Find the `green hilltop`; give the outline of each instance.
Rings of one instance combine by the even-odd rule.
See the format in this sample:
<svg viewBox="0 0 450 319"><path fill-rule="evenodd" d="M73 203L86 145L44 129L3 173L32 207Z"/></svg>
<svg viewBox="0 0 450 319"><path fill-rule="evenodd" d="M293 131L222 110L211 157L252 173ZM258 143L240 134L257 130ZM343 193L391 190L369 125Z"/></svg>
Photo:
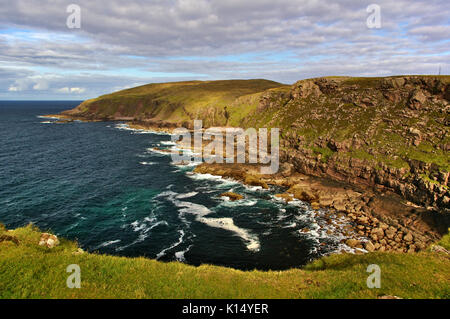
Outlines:
<svg viewBox="0 0 450 319"><path fill-rule="evenodd" d="M161 121L174 124L188 123L193 119L203 120L205 126L220 125L226 125L229 115L237 113L236 107L240 109L245 113L257 104L258 100L256 96L261 92L272 89L286 87L285 85L276 82L265 80L226 80L224 81L196 81L150 84L116 92L85 101L75 109L64 113L65 114L87 118L98 119L124 119ZM240 98L241 104L235 104Z"/></svg>

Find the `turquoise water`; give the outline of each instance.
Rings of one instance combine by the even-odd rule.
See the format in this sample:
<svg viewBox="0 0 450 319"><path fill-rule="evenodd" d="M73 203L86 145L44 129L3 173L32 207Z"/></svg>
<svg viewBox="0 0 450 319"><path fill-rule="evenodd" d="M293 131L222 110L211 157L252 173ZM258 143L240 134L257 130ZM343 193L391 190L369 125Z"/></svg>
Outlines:
<svg viewBox="0 0 450 319"><path fill-rule="evenodd" d="M283 190L278 189L264 190L246 187L236 182L205 175L191 174L192 168L173 165L169 156L151 151L152 147L170 147L170 136L130 130L117 123L75 123L58 124L38 116L72 108L80 102L0 102L0 221L12 229L32 222L44 230L50 230L60 236L78 240L81 247L89 251L125 256L144 256L165 261L177 260L195 265L206 263L245 269L283 269L300 266L317 257L338 249L339 239L326 235L323 218L315 215L306 203L298 202L288 205L274 199L273 195ZM231 202L218 196L228 190L246 195L243 201ZM310 228L310 232L302 232L303 228Z"/></svg>

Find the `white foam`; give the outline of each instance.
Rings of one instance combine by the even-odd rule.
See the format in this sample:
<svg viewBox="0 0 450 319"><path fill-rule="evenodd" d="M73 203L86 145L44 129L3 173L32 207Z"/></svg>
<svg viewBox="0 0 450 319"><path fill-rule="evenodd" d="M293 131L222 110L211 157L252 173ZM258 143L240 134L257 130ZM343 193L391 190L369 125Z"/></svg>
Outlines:
<svg viewBox="0 0 450 319"><path fill-rule="evenodd" d="M165 191L157 196L166 197L174 203L174 205L180 208L179 210L180 214L188 214L195 215L197 221L205 224L211 227L220 228L233 232L239 236L245 241L247 242L247 248L252 251L258 251L260 248L260 244L258 240L257 236L252 235L246 230L235 226L233 220L230 218L205 218L212 211L205 206L191 202L181 201L176 198L180 195L171 191Z"/></svg>
<svg viewBox="0 0 450 319"><path fill-rule="evenodd" d="M182 213L192 214L197 216L198 217L206 216L207 215L211 213L211 211L206 207L202 205L194 203L175 200L176 201L173 201L176 206L181 208L179 211Z"/></svg>
<svg viewBox="0 0 450 319"><path fill-rule="evenodd" d="M141 223L141 225L137 220L135 221L134 222L130 224L132 226L133 230L133 231L138 232L146 228L147 225L145 223Z"/></svg>
<svg viewBox="0 0 450 319"><path fill-rule="evenodd" d="M169 156L173 153L170 152L167 152L153 148L147 148L147 151L153 153L159 154L162 155Z"/></svg>
<svg viewBox="0 0 450 319"><path fill-rule="evenodd" d="M53 117L47 116L36 116L37 118L44 119L50 119L57 120L61 118L62 117L52 116Z"/></svg>
<svg viewBox="0 0 450 319"><path fill-rule="evenodd" d="M217 181L222 183L219 187L227 187L233 185L240 184L239 182L226 178L217 175L197 173L192 173L194 174L188 174L187 176L193 179L200 180L210 180Z"/></svg>
<svg viewBox="0 0 450 319"><path fill-rule="evenodd" d="M170 141L161 141L160 144L164 145L173 146L178 145L174 142Z"/></svg>
<svg viewBox="0 0 450 319"><path fill-rule="evenodd" d="M120 242L122 241L118 239L119 240L114 240L105 242L101 244L94 248L94 250L96 250L100 248L106 247Z"/></svg>
<svg viewBox="0 0 450 319"><path fill-rule="evenodd" d="M156 259L158 259L165 255L167 251L176 247L182 243L184 238L185 234L183 230L179 230L180 236L177 242L176 242L172 245L164 249L159 253L157 254Z"/></svg>
<svg viewBox="0 0 450 319"><path fill-rule="evenodd" d="M140 162L139 164L148 166L151 165L155 165L158 163L154 162Z"/></svg>
<svg viewBox="0 0 450 319"><path fill-rule="evenodd" d="M201 217L203 218L199 218L199 221L206 224L211 227L219 228L227 230L233 232L243 239L243 240L247 242L246 246L248 250L253 251L259 251L260 247L260 244L257 236L251 235L247 230L240 228L236 226L231 218L207 218Z"/></svg>
<svg viewBox="0 0 450 319"><path fill-rule="evenodd" d="M188 248L182 251L175 252L175 256L177 260L181 262L185 262L186 261L185 258L185 253L189 251L192 246L191 244L190 246L186 247Z"/></svg>
<svg viewBox="0 0 450 319"><path fill-rule="evenodd" d="M191 192L177 195L176 198L179 199L183 199L192 197L197 195L199 193L197 192L193 191L195 192Z"/></svg>
<svg viewBox="0 0 450 319"><path fill-rule="evenodd" d="M116 124L115 127L117 129L123 130L130 131L136 134L146 134L165 135L171 135L168 133L159 131L155 131L147 129L141 129L131 128L128 124L124 123L118 123L120 124Z"/></svg>
<svg viewBox="0 0 450 319"><path fill-rule="evenodd" d="M221 199L223 199L222 204L221 202L220 206L232 207L245 206L254 206L256 203L257 205L257 200L243 199L239 200L231 201L229 197L225 196L222 196Z"/></svg>

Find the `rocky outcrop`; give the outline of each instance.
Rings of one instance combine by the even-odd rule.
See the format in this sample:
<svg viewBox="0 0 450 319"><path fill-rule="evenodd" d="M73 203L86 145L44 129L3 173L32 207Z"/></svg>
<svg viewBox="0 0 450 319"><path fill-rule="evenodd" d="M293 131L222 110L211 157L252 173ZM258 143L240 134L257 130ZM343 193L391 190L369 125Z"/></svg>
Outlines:
<svg viewBox="0 0 450 319"><path fill-rule="evenodd" d="M59 245L60 243L60 242L57 236L47 233L42 233L41 238L40 236L39 246L44 246L51 249Z"/></svg>
<svg viewBox="0 0 450 319"><path fill-rule="evenodd" d="M242 196L242 195L231 192L225 192L227 193L223 193L219 196L224 197L226 197L230 199L231 201L235 201L240 200L244 198L244 196Z"/></svg>
<svg viewBox="0 0 450 319"><path fill-rule="evenodd" d="M289 99L274 95L274 98L279 100L278 107L271 107L264 104L270 98L261 101L267 113L273 113L272 120L263 124L255 113L256 120L245 125L265 126L277 126L282 124L282 149L281 160L292 164L295 171L316 176L326 177L358 185L372 186L382 191L393 191L410 201L422 206L431 206L446 210L450 209L450 196L448 183L450 166L448 153L450 146L448 141L449 131L450 106L449 101L450 77L432 77L404 76L404 77L356 79L352 78L323 78L299 81L292 86Z"/></svg>
<svg viewBox="0 0 450 319"><path fill-rule="evenodd" d="M369 189L355 189L349 184L345 184L322 178L317 178L293 172L287 176L290 165L284 164L280 172L274 175L260 175L258 166L247 164L201 164L193 170L198 173L207 173L237 180L245 183L248 175L262 183L286 188L284 193L276 194L275 197L286 202L290 202L296 199L310 203L312 210L326 209L328 215L344 217L352 226L353 231L345 233L348 238L342 242L348 246L372 251L415 252L425 248L440 238L439 225L443 225L442 220L437 218L438 212L403 203L400 197L395 194L379 194Z"/></svg>

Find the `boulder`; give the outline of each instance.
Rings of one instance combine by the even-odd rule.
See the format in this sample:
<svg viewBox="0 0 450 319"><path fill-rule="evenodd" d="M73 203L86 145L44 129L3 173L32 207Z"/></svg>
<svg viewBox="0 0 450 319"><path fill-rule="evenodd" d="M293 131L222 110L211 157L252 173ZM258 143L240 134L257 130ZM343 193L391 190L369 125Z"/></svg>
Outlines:
<svg viewBox="0 0 450 319"><path fill-rule="evenodd" d="M349 239L346 241L346 245L352 248L354 248L360 245L360 241L355 239Z"/></svg>
<svg viewBox="0 0 450 319"><path fill-rule="evenodd" d="M223 193L219 196L223 197L227 197L232 201L240 200L244 198L244 196L242 196L242 195L231 192L225 192L227 193Z"/></svg>
<svg viewBox="0 0 450 319"><path fill-rule="evenodd" d="M411 242L413 241L413 237L411 233L407 233L403 238L403 240L405 240L407 242Z"/></svg>
<svg viewBox="0 0 450 319"><path fill-rule="evenodd" d="M367 251L371 252L375 251L375 246L371 243L373 242L369 241L367 242L366 242L364 246Z"/></svg>
<svg viewBox="0 0 450 319"><path fill-rule="evenodd" d="M393 239L396 233L396 232L395 228L389 227L391 228L386 229L385 232L387 238L392 239Z"/></svg>
<svg viewBox="0 0 450 319"><path fill-rule="evenodd" d="M59 245L60 244L59 240L56 235L54 235L47 233L42 233L39 243L39 246L45 246L51 249Z"/></svg>
<svg viewBox="0 0 450 319"><path fill-rule="evenodd" d="M426 102L427 98L424 93L420 90L416 90L412 92L412 93L409 100L409 106L410 108L415 110L420 109L425 102Z"/></svg>
<svg viewBox="0 0 450 319"><path fill-rule="evenodd" d="M384 237L384 230L381 228L376 228L372 229L371 233L372 235L376 235L378 239L380 239Z"/></svg>
<svg viewBox="0 0 450 319"><path fill-rule="evenodd" d="M439 245L434 245L431 247L431 251L434 252L449 254L450 254L450 252L446 249L443 247Z"/></svg>

